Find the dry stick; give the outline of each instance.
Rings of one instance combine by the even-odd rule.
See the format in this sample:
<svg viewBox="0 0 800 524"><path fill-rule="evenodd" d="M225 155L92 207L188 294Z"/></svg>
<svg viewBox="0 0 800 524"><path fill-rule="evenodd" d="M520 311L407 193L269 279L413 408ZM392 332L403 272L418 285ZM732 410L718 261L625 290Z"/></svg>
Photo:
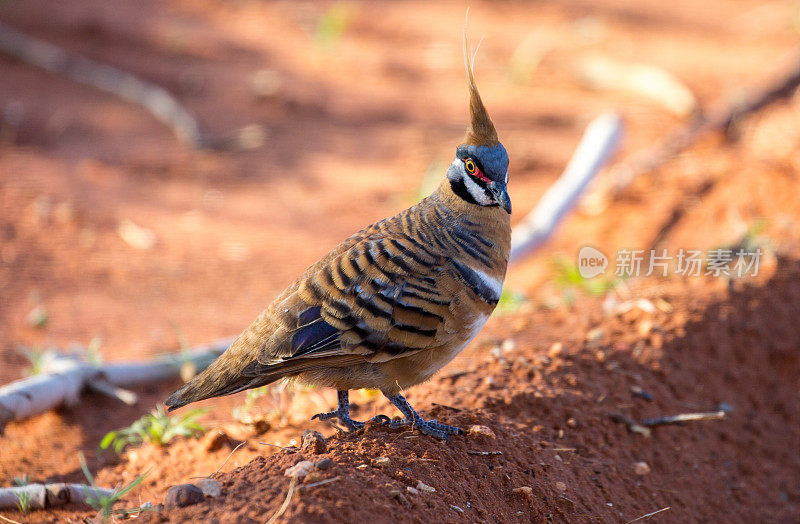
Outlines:
<svg viewBox="0 0 800 524"><path fill-rule="evenodd" d="M627 522L626 524L630 524L637 521L645 519L667 510L671 509L671 507L666 507L656 511L646 514L634 519Z"/></svg>
<svg viewBox="0 0 800 524"><path fill-rule="evenodd" d="M636 421L626 416L619 414L609 414L609 418L614 421L626 425L630 430L644 435L649 437L651 431L650 428L661 425L680 424L687 422L706 420L716 420L724 418L729 412L725 409L721 409L711 412L685 413L676 415L666 416Z"/></svg>
<svg viewBox="0 0 800 524"><path fill-rule="evenodd" d="M243 441L236 446L230 453L222 464L222 465L217 468L213 473L207 476L200 476L190 477L190 479L197 479L210 478L217 474L227 463L234 453L245 444L247 443L247 441Z"/></svg>
<svg viewBox="0 0 800 524"><path fill-rule="evenodd" d="M25 63L58 74L63 75L77 82L111 94L142 107L167 126L171 127L176 136L182 141L197 149L209 145L202 135L196 119L176 98L163 88L119 69L84 57L72 55L58 47L30 36L0 22L0 51Z"/></svg>
<svg viewBox="0 0 800 524"><path fill-rule="evenodd" d="M577 148L560 178L552 185L542 197L537 205L512 231L510 261L518 261L538 248L551 236L557 226L567 213L573 208L586 187L616 150L622 135L622 122L617 114L605 114L598 117L589 124Z"/></svg>
<svg viewBox="0 0 800 524"><path fill-rule="evenodd" d="M330 478L309 484L300 486L297 490L304 490L323 485L337 481L342 477L338 476L336 477Z"/></svg>
<svg viewBox="0 0 800 524"><path fill-rule="evenodd" d="M266 524L272 524L283 515L288 508L291 502L295 489L297 483L298 477L292 477L287 493L286 499L282 505L274 515L268 520Z"/></svg>
<svg viewBox="0 0 800 524"><path fill-rule="evenodd" d="M23 486L0 488L0 509L17 508L20 497L28 497L30 509L42 509L74 502L86 503L87 498L94 496L111 496L115 490L77 484L53 483L43 484L36 483Z"/></svg>
<svg viewBox="0 0 800 524"><path fill-rule="evenodd" d="M619 197L637 175L653 170L679 154L707 134L719 130L728 131L746 116L760 110L777 101L790 97L800 84L800 51L798 51L792 68L781 77L764 89L754 92L725 109L714 112L709 115L701 115L651 149L636 155L630 160L615 167L610 174L611 185L602 191L601 201Z"/></svg>
<svg viewBox="0 0 800 524"><path fill-rule="evenodd" d="M80 401L80 393L91 384L99 383L101 389L108 385L112 389L136 384L156 382L179 377L181 363L190 362L199 370L204 369L230 345L231 339L226 339L179 354L147 362L112 363L97 365L91 364L74 355L60 355L48 364L44 372L0 387L0 433L7 422L23 419L47 411L60 405L77 405ZM118 390L114 397L124 399L124 395Z"/></svg>
<svg viewBox="0 0 800 524"><path fill-rule="evenodd" d="M0 519L1 519L4 521L14 524L22 524L21 522L14 520L11 519L4 516L0 515Z"/></svg>
<svg viewBox="0 0 800 524"><path fill-rule="evenodd" d="M492 456L503 455L502 451L482 451L470 450L466 450L466 453L471 455L488 456Z"/></svg>

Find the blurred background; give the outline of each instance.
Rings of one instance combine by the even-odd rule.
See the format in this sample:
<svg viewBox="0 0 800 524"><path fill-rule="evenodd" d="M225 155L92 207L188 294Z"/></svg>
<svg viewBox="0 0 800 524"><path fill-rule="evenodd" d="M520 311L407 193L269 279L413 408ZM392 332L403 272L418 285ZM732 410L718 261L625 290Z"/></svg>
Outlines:
<svg viewBox="0 0 800 524"><path fill-rule="evenodd" d="M299 272L355 230L409 206L437 185L464 132L467 110L460 40L466 2L451 2L63 1L3 1L0 16L5 32L13 28L68 53L114 67L166 90L193 115L211 147L194 147L140 105L0 53L0 383L16 379L26 363L16 346L61 346L101 339L100 352L108 359L142 357L178 347L179 338L193 345L238 333ZM800 3L793 1L566 2L471 2L470 35L483 40L476 66L478 86L511 157L511 193L518 222L562 171L588 122L603 111L618 111L627 127L617 162L657 143L705 109L732 101L790 68L800 26ZM796 195L776 191L776 178L796 189L800 127L796 95L778 111L768 111L746 121L735 144L710 138L657 174L634 184L621 199L587 207L569 219L541 255L516 266L509 274L508 289L527 297L552 300L553 255L564 253L571 261L581 245L590 244L606 249L647 248L676 208L689 209L696 218L673 225L668 239L674 246L703 249L731 241L770 213L769 227L781 236ZM711 179L720 181L699 197L694 193ZM645 68L645 81L637 80L637 68Z"/></svg>
<svg viewBox="0 0 800 524"><path fill-rule="evenodd" d="M354 231L412 205L438 185L464 133L468 108L460 38L467 3L458 1L336 2L233 0L72 0L0 1L0 385L22 378L46 348L91 347L103 360L138 360L238 334L296 275ZM617 284L611 274L589 283L576 274L575 258L580 247L591 244L611 256L619 249L710 249L721 246L760 246L772 255L796 253L800 242L800 98L791 86L778 102L723 125L725 132L694 136L651 170L635 162L706 115L717 115L797 72L800 2L739 0L470 1L469 35L482 42L476 63L476 82L511 159L509 186L517 224L561 173L592 118L609 111L621 115L626 130L618 152L582 202L541 250L510 268L503 303L481 337L500 341L509 328L524 329L532 311L555 310L555 318L569 318L582 298L600 298ZM68 449L94 449L102 434L116 426L87 430L92 420L80 414L31 422L17 433L55 427L64 432ZM117 426L129 423L158 403L175 383L151 390L146 405L126 409ZM688 288L718 290L731 284L725 279L688 279ZM643 284L655 298L670 281L653 275ZM541 350L546 339L535 325L526 339ZM602 192L626 173L633 174L618 192ZM780 270L774 256L763 259L765 276ZM47 458L38 457L35 468L52 473ZM317 403L333 405L332 395Z"/></svg>

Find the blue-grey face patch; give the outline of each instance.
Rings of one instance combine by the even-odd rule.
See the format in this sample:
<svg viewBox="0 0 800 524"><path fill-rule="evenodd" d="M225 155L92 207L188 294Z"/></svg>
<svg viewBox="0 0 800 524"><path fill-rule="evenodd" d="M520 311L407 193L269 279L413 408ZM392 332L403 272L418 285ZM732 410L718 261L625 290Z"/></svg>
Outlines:
<svg viewBox="0 0 800 524"><path fill-rule="evenodd" d="M500 143L496 146L487 146L463 145L458 148L457 155L460 159L470 157L478 161L482 166L486 176L495 181L505 183L508 170L509 161L507 152L502 144Z"/></svg>

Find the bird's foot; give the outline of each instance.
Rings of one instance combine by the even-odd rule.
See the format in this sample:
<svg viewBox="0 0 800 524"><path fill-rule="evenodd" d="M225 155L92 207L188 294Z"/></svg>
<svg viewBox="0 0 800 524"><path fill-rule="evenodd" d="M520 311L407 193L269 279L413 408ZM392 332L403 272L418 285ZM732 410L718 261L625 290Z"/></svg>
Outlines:
<svg viewBox="0 0 800 524"><path fill-rule="evenodd" d="M342 413L338 410L334 411L315 414L310 418L325 421L323 420L337 419L351 432L356 431L364 427L365 422L354 420L347 413Z"/></svg>
<svg viewBox="0 0 800 524"><path fill-rule="evenodd" d="M416 420L405 418L397 420L393 420L384 415L373 417L373 419L390 428L394 429L408 427L413 430L417 429L422 433L443 440L449 440L449 435L457 435L464 432L458 427L439 423L435 420L425 420L420 417Z"/></svg>
<svg viewBox="0 0 800 524"><path fill-rule="evenodd" d="M338 406L336 410L328 412L316 414L310 418L324 421L336 418L346 427L348 431L353 432L358 430L364 427L365 423L360 421L353 420L349 414L349 398L348 391L338 391Z"/></svg>
<svg viewBox="0 0 800 524"><path fill-rule="evenodd" d="M392 420L383 414L372 418L375 420L391 428L409 427L418 430L422 433L442 440L449 441L449 435L456 435L464 433L460 428L453 426L442 424L435 420L425 420L411 407L403 396L398 394L398 395L386 397L401 411L405 417L399 420Z"/></svg>

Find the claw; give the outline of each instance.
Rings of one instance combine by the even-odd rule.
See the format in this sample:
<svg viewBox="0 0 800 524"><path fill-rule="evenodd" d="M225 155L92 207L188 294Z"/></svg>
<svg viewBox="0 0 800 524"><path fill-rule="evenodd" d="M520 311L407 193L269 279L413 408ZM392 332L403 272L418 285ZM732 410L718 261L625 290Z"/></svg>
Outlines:
<svg viewBox="0 0 800 524"><path fill-rule="evenodd" d="M358 430L364 427L365 423L360 421L353 420L349 414L349 396L348 391L338 391L338 408L334 411L316 414L311 417L312 420L316 419L324 421L336 418L346 427L348 431L353 432Z"/></svg>

